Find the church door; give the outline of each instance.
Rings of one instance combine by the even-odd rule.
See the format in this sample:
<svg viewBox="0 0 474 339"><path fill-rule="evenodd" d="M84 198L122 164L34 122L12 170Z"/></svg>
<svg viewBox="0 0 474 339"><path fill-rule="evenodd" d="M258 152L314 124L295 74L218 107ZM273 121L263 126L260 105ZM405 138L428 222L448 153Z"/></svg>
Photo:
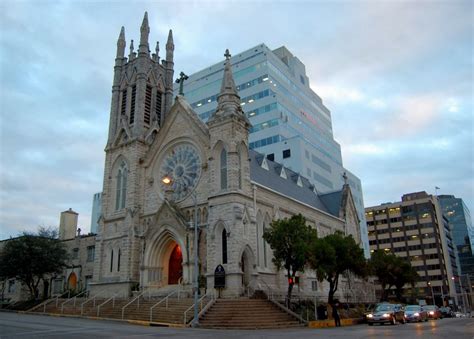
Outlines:
<svg viewBox="0 0 474 339"><path fill-rule="evenodd" d="M250 274L248 266L248 261L247 254L244 252L241 259L242 275L242 285L246 287L249 285L250 279Z"/></svg>
<svg viewBox="0 0 474 339"><path fill-rule="evenodd" d="M73 272L72 272L69 277L68 282L68 289L71 290L75 290L77 286L77 277L75 273Z"/></svg>
<svg viewBox="0 0 474 339"><path fill-rule="evenodd" d="M183 274L182 265L182 253L181 248L177 245L176 245L173 250L170 256L169 263L168 284L178 284L180 278L181 278Z"/></svg>

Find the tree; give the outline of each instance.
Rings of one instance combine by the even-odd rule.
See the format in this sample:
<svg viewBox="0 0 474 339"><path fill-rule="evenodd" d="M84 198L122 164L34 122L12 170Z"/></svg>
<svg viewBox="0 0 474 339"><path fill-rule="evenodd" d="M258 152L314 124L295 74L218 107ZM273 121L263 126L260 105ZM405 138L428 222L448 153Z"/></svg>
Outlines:
<svg viewBox="0 0 474 339"><path fill-rule="evenodd" d="M329 285L328 303L333 305L334 299L334 295L338 288L339 279L340 275L346 272L350 272L359 277L365 277L367 274L367 265L362 248L359 247L351 235L345 236L342 232L338 231L333 234L328 235L325 237L316 239L310 246L309 259L310 267L316 271L317 278L321 282L324 280L328 281Z"/></svg>
<svg viewBox="0 0 474 339"><path fill-rule="evenodd" d="M37 234L34 234L25 232L17 238L8 240L0 254L0 265L2 272L2 277L6 279L15 278L25 284L28 288L32 299L39 296L38 285L46 276L51 274L60 273L65 266L68 258L67 252L64 244L57 239L57 232L53 230L40 227Z"/></svg>
<svg viewBox="0 0 474 339"><path fill-rule="evenodd" d="M263 233L264 240L268 242L273 251L273 262L278 269L286 269L288 281L287 306L290 306L292 290L297 272L304 272L304 269L307 264L307 254L309 249L309 245L316 239L317 235L316 230L306 225L306 219L300 214L293 216L289 219L276 220L271 223L269 229Z"/></svg>
<svg viewBox="0 0 474 339"><path fill-rule="evenodd" d="M418 278L418 274L409 261L403 258L399 257L392 253L387 253L384 251L373 251L369 264L371 273L376 276L382 289L381 301L386 301L388 298L388 291L394 286L398 301L399 299L401 302L403 298L402 294L404 285L410 283L413 287Z"/></svg>

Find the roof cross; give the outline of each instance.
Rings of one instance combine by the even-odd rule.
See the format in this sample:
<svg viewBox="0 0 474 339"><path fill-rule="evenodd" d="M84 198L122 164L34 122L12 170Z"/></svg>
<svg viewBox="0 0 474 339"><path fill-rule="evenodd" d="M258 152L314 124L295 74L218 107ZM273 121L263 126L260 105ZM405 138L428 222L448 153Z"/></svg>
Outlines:
<svg viewBox="0 0 474 339"><path fill-rule="evenodd" d="M348 177L345 171L342 176L344 180L344 184L346 184L347 186L348 181Z"/></svg>
<svg viewBox="0 0 474 339"><path fill-rule="evenodd" d="M226 49L224 56L225 56L226 60L229 60L231 56L230 51L229 53L229 49Z"/></svg>
<svg viewBox="0 0 474 339"><path fill-rule="evenodd" d="M184 72L180 72L180 75L178 79L176 79L176 83L179 83L180 85L179 91L179 95L183 95L184 97L183 89L184 81L188 79L189 78Z"/></svg>

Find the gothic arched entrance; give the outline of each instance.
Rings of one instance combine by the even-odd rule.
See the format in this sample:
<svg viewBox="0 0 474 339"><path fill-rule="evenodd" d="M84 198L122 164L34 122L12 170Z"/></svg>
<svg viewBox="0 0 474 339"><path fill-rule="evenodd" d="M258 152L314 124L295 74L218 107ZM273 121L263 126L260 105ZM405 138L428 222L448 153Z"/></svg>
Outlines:
<svg viewBox="0 0 474 339"><path fill-rule="evenodd" d="M75 290L77 286L77 277L75 273L73 272L72 272L69 277L68 280L68 289L71 290Z"/></svg>
<svg viewBox="0 0 474 339"><path fill-rule="evenodd" d="M252 285L252 275L254 270L255 262L255 257L252 251L247 245L242 253L240 262L242 273L242 287L246 288L247 287L251 285Z"/></svg>
<svg viewBox="0 0 474 339"><path fill-rule="evenodd" d="M169 259L168 272L168 284L177 284L179 283L179 279L182 278L183 273L182 264L182 252L180 246L176 244L173 250L170 255Z"/></svg>
<svg viewBox="0 0 474 339"><path fill-rule="evenodd" d="M186 283L189 275L189 267L185 264L183 265L183 259L186 255L183 239L184 237L180 234L172 226L165 226L161 232L154 235L146 246L144 257L144 263L141 281L142 286L149 288L159 288L168 285L174 285L180 283L181 279Z"/></svg>

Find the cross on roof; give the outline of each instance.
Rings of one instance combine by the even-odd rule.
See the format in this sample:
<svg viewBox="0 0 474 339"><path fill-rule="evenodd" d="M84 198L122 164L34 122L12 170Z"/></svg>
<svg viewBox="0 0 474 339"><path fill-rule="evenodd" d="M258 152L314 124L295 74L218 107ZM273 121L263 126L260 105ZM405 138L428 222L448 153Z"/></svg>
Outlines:
<svg viewBox="0 0 474 339"><path fill-rule="evenodd" d="M346 173L345 171L342 176L344 180L344 184L347 184L348 178L347 174Z"/></svg>
<svg viewBox="0 0 474 339"><path fill-rule="evenodd" d="M176 83L178 83L180 84L179 95L183 95L184 97L183 89L184 81L188 79L189 78L184 72L180 72L180 75L178 79L176 79Z"/></svg>
<svg viewBox="0 0 474 339"><path fill-rule="evenodd" d="M231 56L230 51L229 53L229 49L226 49L224 56L225 56L226 60L229 60Z"/></svg>

